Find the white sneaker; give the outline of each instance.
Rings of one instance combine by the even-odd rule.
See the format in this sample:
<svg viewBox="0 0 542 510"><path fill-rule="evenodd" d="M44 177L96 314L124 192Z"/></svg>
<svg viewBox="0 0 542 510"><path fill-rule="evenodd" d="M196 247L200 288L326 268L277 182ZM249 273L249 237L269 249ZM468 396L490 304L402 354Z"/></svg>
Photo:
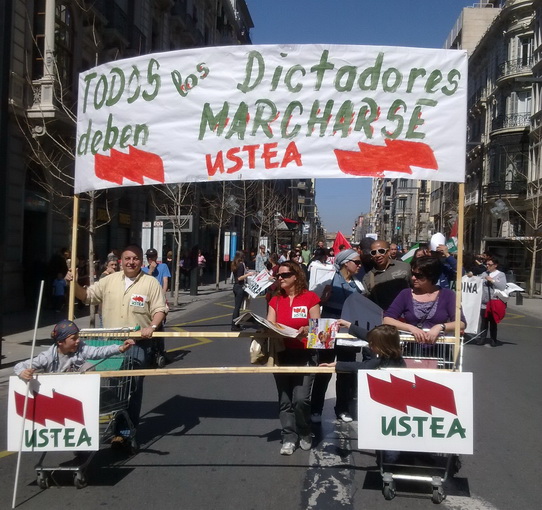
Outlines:
<svg viewBox="0 0 542 510"><path fill-rule="evenodd" d="M352 416L348 413L341 413L340 415L339 413L338 419L346 423L352 422L353 420Z"/></svg>
<svg viewBox="0 0 542 510"><path fill-rule="evenodd" d="M310 450L312 446L313 437L310 433L308 436L304 436L300 438L300 440L299 445L302 450L306 451Z"/></svg>
<svg viewBox="0 0 542 510"><path fill-rule="evenodd" d="M311 422L315 424L318 424L322 422L322 417L321 413L313 413L311 416Z"/></svg>
<svg viewBox="0 0 542 510"><path fill-rule="evenodd" d="M296 447L294 443L290 442L285 442L282 446L280 452L281 455L292 455L294 452Z"/></svg>

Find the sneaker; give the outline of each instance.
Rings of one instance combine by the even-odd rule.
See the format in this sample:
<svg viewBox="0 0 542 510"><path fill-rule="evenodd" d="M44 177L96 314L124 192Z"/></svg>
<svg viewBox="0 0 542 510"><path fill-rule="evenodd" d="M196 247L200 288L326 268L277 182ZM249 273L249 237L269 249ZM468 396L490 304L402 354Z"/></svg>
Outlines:
<svg viewBox="0 0 542 510"><path fill-rule="evenodd" d="M290 442L285 442L282 446L280 452L281 455L292 455L294 452L296 447L294 443Z"/></svg>
<svg viewBox="0 0 542 510"><path fill-rule="evenodd" d="M353 420L352 416L348 413L344 412L346 413L341 413L338 415L338 419L346 423L352 422Z"/></svg>
<svg viewBox="0 0 542 510"><path fill-rule="evenodd" d="M300 439L299 445L302 450L306 451L310 450L312 446L313 436L310 434L306 436L302 436Z"/></svg>
<svg viewBox="0 0 542 510"><path fill-rule="evenodd" d="M321 413L312 413L311 416L311 422L315 424L320 424L322 421L322 417Z"/></svg>

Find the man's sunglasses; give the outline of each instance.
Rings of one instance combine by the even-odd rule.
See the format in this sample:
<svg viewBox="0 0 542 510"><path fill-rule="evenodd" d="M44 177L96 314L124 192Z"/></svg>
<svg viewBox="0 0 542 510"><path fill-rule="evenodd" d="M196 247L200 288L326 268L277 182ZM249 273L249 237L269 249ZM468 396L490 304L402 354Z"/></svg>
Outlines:
<svg viewBox="0 0 542 510"><path fill-rule="evenodd" d="M382 255L386 254L388 251L388 249L382 248L378 248L380 249L375 249L370 251L371 256L376 256L377 254Z"/></svg>
<svg viewBox="0 0 542 510"><path fill-rule="evenodd" d="M277 274L277 278L281 278L283 279L288 278L294 275L294 273L292 272L282 272Z"/></svg>

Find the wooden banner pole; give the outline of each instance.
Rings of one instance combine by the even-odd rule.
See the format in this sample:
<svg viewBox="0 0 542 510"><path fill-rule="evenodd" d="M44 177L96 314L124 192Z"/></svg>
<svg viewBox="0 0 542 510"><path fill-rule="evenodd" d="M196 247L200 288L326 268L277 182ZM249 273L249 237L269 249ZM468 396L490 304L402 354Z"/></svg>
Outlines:
<svg viewBox="0 0 542 510"><path fill-rule="evenodd" d="M465 191L465 183L459 183L458 196L458 207L457 230L458 239L457 242L457 263L456 286L456 318L454 335L456 339L456 347L454 350L454 362L457 362L457 357L459 353L460 337L461 298L462 290L463 257L464 239L464 213Z"/></svg>
<svg viewBox="0 0 542 510"><path fill-rule="evenodd" d="M71 254L71 258L70 269L72 273L74 282L77 276L76 273L77 257L76 259L77 247L78 221L79 209L79 195L74 194L73 201L72 235ZM75 297L75 283L72 283L69 287L68 319L73 321L74 317Z"/></svg>

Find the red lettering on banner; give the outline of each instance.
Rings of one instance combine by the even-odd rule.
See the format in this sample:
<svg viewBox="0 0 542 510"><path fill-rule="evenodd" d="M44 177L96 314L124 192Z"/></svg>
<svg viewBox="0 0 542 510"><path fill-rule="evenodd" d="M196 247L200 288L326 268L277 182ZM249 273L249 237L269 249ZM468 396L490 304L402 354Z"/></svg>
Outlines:
<svg viewBox="0 0 542 510"><path fill-rule="evenodd" d="M208 175L212 177L218 172L221 174L225 172L231 174L241 170L256 169L260 160L263 161L263 165L264 169L283 168L291 164L302 166L302 157L295 143L291 141L281 154L277 147L278 143L272 143L249 145L241 147L233 147L226 151L225 156L223 151L219 151L213 159L213 154L206 154L205 158Z"/></svg>

